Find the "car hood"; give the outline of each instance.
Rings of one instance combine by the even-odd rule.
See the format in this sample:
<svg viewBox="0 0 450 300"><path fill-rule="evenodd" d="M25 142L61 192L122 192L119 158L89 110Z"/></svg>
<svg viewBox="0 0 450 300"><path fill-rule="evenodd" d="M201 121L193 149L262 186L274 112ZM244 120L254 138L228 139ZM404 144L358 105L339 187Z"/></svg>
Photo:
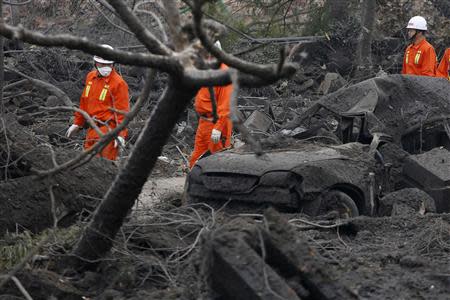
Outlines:
<svg viewBox="0 0 450 300"><path fill-rule="evenodd" d="M262 156L257 156L253 153L242 153L227 151L218 153L200 160L197 164L202 169L202 173L219 173L242 174L260 176L267 172L284 170L289 171L298 166L314 162L335 159L348 159L348 157L337 148L327 147L312 147L308 150L294 150L272 151L264 153Z"/></svg>

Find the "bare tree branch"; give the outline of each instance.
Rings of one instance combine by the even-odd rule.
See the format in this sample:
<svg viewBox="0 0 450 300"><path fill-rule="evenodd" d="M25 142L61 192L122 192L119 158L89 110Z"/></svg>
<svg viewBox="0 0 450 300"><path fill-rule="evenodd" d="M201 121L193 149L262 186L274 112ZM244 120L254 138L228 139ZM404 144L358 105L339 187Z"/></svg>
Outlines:
<svg viewBox="0 0 450 300"><path fill-rule="evenodd" d="M182 67L177 58L160 55L139 53L135 53L126 51L112 50L90 41L86 38L81 38L66 34L50 35L44 35L40 33L28 30L20 26L16 27L2 23L0 26L0 34L10 39L18 39L32 44L49 47L65 47L69 49L80 50L93 55L98 55L106 59L110 59L125 64L150 67L174 74L180 74L182 71Z"/></svg>
<svg viewBox="0 0 450 300"><path fill-rule="evenodd" d="M86 112L74 106L60 106L58 107L40 107L40 109L51 111L59 111L63 110L64 111L68 111L79 112L93 129L95 130L97 134L102 138L103 134L99 127L97 125L94 119L90 117L90 115Z"/></svg>
<svg viewBox="0 0 450 300"><path fill-rule="evenodd" d="M113 7L104 0L96 0L96 1L111 12L116 16L120 18L120 17L116 12Z"/></svg>
<svg viewBox="0 0 450 300"><path fill-rule="evenodd" d="M100 14L112 25L116 28L122 31L131 35L133 35L133 33L128 30L124 28L119 25L115 24L103 11L99 8L97 6L94 2L93 0L89 0L89 1Z"/></svg>
<svg viewBox="0 0 450 300"><path fill-rule="evenodd" d="M43 89L61 99L66 104L64 105L73 106L73 103L66 93L57 87L49 83L31 77L17 70L6 67L6 69L11 71L25 78L31 82L34 85L39 88Z"/></svg>
<svg viewBox="0 0 450 300"><path fill-rule="evenodd" d="M120 16L122 20L129 28L135 35L138 40L145 45L150 52L161 55L166 55L170 56L172 54L172 50L171 50L162 43L148 30L132 12L127 5L123 1L119 0L107 0L109 4L113 7Z"/></svg>
<svg viewBox="0 0 450 300"><path fill-rule="evenodd" d="M150 11L138 9L133 10L134 13L141 13L150 15L157 23L161 33L162 38L164 43L168 43L168 39L167 34L163 25L159 17L154 13ZM141 46L144 47L146 46Z"/></svg>
<svg viewBox="0 0 450 300"><path fill-rule="evenodd" d="M4 86L3 89L3 91L5 91L12 88L22 85L28 82L30 82L26 79L22 79L24 80L20 80Z"/></svg>
<svg viewBox="0 0 450 300"><path fill-rule="evenodd" d="M27 0L23 2L17 3L9 1L7 1L3 0L2 3L5 4L11 5L14 6L20 6L28 4L32 2L32 0Z"/></svg>
<svg viewBox="0 0 450 300"><path fill-rule="evenodd" d="M192 68L186 68L184 71L184 76L182 77L182 81L183 85L198 86L221 86L230 84L232 82L231 78L232 68L229 68L225 70L200 70ZM267 79L263 79L259 77L241 72L238 72L238 81L241 86L252 87L258 87L267 85L275 82L282 78L287 78L292 74L280 74L279 77L272 77Z"/></svg>
<svg viewBox="0 0 450 300"><path fill-rule="evenodd" d="M166 21L168 22L168 26L171 37L175 47L175 51L180 51L184 48L187 43L187 40L183 39L183 35L181 33L181 24L179 12L176 1L172 0L164 0L163 3L165 9L166 17Z"/></svg>
<svg viewBox="0 0 450 300"><path fill-rule="evenodd" d="M280 76L289 76L296 72L296 65L288 63L284 65L278 73L276 65L260 65L248 62L235 57L221 50L213 45L212 41L210 41L202 26L202 20L203 14L201 9L204 1L199 0L195 0L192 8L192 12L194 17L194 29L197 36L205 48L220 61L240 71L258 76L263 79L270 80L271 78L275 78L279 79Z"/></svg>

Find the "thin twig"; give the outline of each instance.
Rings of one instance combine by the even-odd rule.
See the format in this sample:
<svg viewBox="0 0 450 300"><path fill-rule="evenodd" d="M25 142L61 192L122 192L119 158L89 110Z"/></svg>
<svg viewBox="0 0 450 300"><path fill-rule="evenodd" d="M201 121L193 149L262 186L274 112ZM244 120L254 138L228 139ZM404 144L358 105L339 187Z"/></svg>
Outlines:
<svg viewBox="0 0 450 300"><path fill-rule="evenodd" d="M53 188L56 186L54 185L50 185L49 187L49 191L51 202L51 208L53 220L53 229L57 229L58 217L57 219L56 210L56 200L54 195Z"/></svg>
<svg viewBox="0 0 450 300"><path fill-rule="evenodd" d="M7 150L7 154L4 173L4 181L7 181L8 177L8 170L11 153L9 142L5 120L3 116L3 114L1 118L2 126L5 138L5 142Z"/></svg>
<svg viewBox="0 0 450 300"><path fill-rule="evenodd" d="M29 80L31 83L37 87L44 89L49 92L62 99L64 103L68 106L74 105L70 99L67 95L67 94L57 87L47 82L45 82L41 80L33 78L17 70L7 67L4 68L15 73Z"/></svg>
<svg viewBox="0 0 450 300"><path fill-rule="evenodd" d="M49 111L72 111L80 113L83 117L88 123L96 132L99 136L100 138L103 137L103 133L97 125L95 120L85 111L78 108L74 106L68 106L48 107L44 107L42 106L38 108Z"/></svg>
<svg viewBox="0 0 450 300"><path fill-rule="evenodd" d="M97 6L94 2L93 0L89 0L89 1L92 5L111 25L120 30L128 34L133 35L134 35L133 33L128 30L124 28L119 25L115 24L103 11L103 10L98 7Z"/></svg>
<svg viewBox="0 0 450 300"><path fill-rule="evenodd" d="M289 220L289 223L293 223L298 222L304 223L310 225L314 227L322 228L326 229L330 229L335 228L348 224L349 222L348 220L335 223L336 224L328 225L323 225L316 223L304 219L296 218L298 219L293 219ZM295 224L292 225L296 226Z"/></svg>

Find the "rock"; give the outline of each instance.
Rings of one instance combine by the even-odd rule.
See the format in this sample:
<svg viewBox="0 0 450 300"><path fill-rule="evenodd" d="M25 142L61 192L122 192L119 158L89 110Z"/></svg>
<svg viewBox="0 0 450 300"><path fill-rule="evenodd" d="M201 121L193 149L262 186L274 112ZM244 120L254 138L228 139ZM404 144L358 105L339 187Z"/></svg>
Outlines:
<svg viewBox="0 0 450 300"><path fill-rule="evenodd" d="M418 256L413 256L407 255L403 257L402 257L399 262L400 266L405 267L411 268L420 267L426 264L425 260L422 258Z"/></svg>
<svg viewBox="0 0 450 300"><path fill-rule="evenodd" d="M318 89L318 92L325 95L326 94L331 93L337 90L345 85L346 83L345 79L339 74L337 73L327 73L324 79L320 85Z"/></svg>
<svg viewBox="0 0 450 300"><path fill-rule="evenodd" d="M310 88L314 85L314 81L313 79L309 79L307 80L300 85L297 90L298 92L302 92L305 91Z"/></svg>
<svg viewBox="0 0 450 300"><path fill-rule="evenodd" d="M422 212L423 211L432 212L436 211L433 198L425 192L419 189L415 188L407 188L394 192L390 193L381 198L379 202L379 207L378 212L379 216L402 215Z"/></svg>
<svg viewBox="0 0 450 300"><path fill-rule="evenodd" d="M272 119L267 115L266 114L259 111L255 110L247 119L244 123L245 126L251 130L253 130L261 132L268 132L273 123Z"/></svg>

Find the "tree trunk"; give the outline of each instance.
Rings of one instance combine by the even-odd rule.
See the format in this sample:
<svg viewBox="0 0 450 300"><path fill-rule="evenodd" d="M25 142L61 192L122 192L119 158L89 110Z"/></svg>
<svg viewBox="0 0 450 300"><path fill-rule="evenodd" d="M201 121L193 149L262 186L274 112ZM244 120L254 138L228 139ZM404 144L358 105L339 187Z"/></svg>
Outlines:
<svg viewBox="0 0 450 300"><path fill-rule="evenodd" d="M93 218L74 250L74 255L85 260L93 261L102 257L109 251L116 234L122 225L125 217L134 204L150 174L177 120L197 91L197 88L178 86L179 79L172 77L158 103L140 135L130 156L124 168L118 175L94 214ZM75 267L83 267L83 262L77 259L71 262Z"/></svg>
<svg viewBox="0 0 450 300"><path fill-rule="evenodd" d="M376 0L365 0L362 2L361 13L361 31L358 40L358 44L356 56L356 60L358 68L358 72L363 74L370 70L372 66L371 51L371 47L375 22L376 12Z"/></svg>

